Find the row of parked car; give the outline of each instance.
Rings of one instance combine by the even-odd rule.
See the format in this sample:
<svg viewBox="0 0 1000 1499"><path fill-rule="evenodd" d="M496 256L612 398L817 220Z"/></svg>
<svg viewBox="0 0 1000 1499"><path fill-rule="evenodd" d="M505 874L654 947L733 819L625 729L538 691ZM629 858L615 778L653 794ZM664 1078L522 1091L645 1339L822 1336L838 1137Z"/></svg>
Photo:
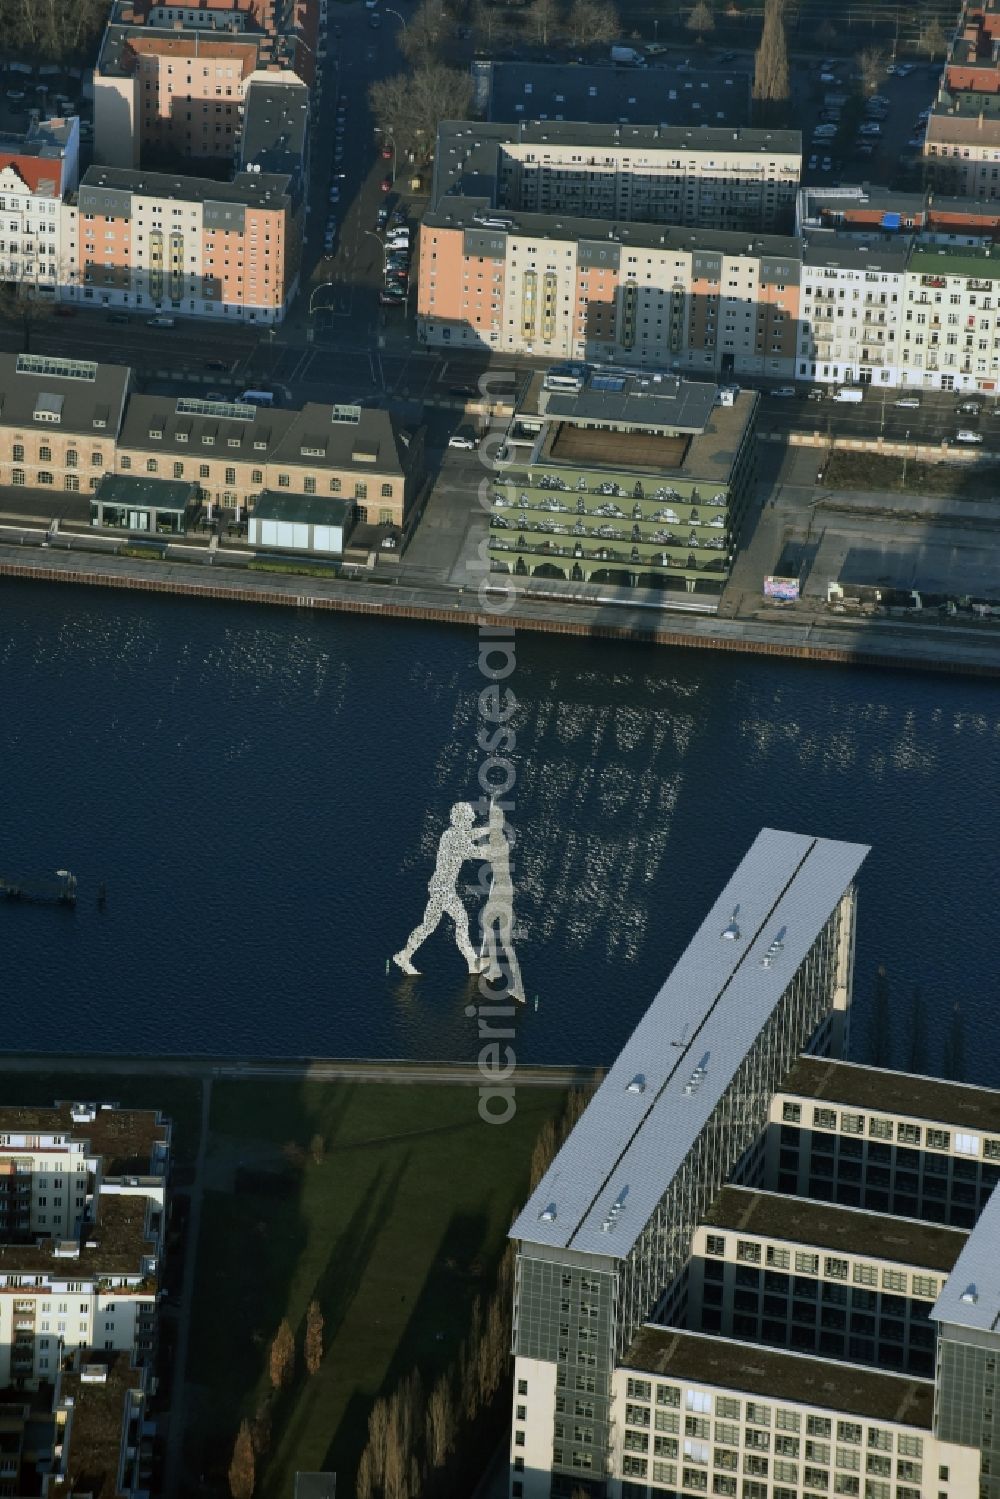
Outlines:
<svg viewBox="0 0 1000 1499"><path fill-rule="evenodd" d="M411 262L411 238L404 211L399 206L395 208L380 208L377 215L377 228L382 237L384 260L383 273L384 277L383 286L379 294L379 303L384 306L404 306L407 300Z"/></svg>
<svg viewBox="0 0 1000 1499"><path fill-rule="evenodd" d="M341 94L338 100L335 123L334 167L328 191L329 212L324 229L324 256L331 259L335 252L338 222L335 210L340 202L343 183L347 174L341 165L344 155L344 140L347 122L347 95Z"/></svg>

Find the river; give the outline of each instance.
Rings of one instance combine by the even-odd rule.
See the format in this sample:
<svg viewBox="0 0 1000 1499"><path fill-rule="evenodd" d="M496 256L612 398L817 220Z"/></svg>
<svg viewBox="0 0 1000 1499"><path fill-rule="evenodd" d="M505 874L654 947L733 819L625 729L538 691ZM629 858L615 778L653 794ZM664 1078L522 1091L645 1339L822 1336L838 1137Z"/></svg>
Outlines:
<svg viewBox="0 0 1000 1499"><path fill-rule="evenodd" d="M478 795L478 639L461 630L6 582L0 586L0 875L73 869L80 883L76 911L0 902L7 1049L474 1059L478 1047L461 963L444 926L419 955L424 977L408 983L384 967L422 911L437 841L453 801ZM968 1080L1000 1085L1000 1049L995 1045L1000 847L1000 689L986 682L522 635L510 684L516 694L515 879L527 1005L517 1020L520 1061L601 1064L611 1059L762 824L872 843L861 877L854 1055L868 1056L873 971L880 962L889 970L895 1066L907 1064L912 990L920 984L928 1007L927 1071L937 1070L954 1002L962 1007Z"/></svg>

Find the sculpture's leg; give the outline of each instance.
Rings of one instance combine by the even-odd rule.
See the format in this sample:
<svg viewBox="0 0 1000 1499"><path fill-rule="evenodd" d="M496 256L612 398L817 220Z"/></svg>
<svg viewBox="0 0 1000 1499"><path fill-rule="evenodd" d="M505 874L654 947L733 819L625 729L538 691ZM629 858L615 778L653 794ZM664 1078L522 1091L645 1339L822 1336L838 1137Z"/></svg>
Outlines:
<svg viewBox="0 0 1000 1499"><path fill-rule="evenodd" d="M477 974L482 971L487 960L481 958L472 945L469 933L468 916L465 906L457 895L445 904L445 908L455 924L455 937L456 943L466 963L470 974Z"/></svg>
<svg viewBox="0 0 1000 1499"><path fill-rule="evenodd" d="M416 951L439 924L444 908L441 902L432 897L426 908L423 920L411 933L403 949L393 955L393 962L407 975L419 975L419 970L412 964L412 957Z"/></svg>

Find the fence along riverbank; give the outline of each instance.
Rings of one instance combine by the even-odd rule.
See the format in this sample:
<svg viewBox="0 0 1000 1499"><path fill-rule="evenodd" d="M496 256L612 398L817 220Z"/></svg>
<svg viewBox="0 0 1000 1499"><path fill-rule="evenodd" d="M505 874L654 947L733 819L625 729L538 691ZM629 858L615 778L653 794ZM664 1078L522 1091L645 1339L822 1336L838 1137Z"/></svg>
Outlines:
<svg viewBox="0 0 1000 1499"><path fill-rule="evenodd" d="M830 663L990 677L1000 676L1000 632L987 624L979 631L949 625L931 626L866 619L862 621L723 619L713 616L685 616L640 610L628 604L558 603L534 599L526 593L506 618L518 630ZM481 614L474 592L290 576L224 575L224 571L177 562L165 563L55 551L33 554L20 547L1 546L0 577L24 581L71 584L187 598L451 624L473 629L494 620Z"/></svg>

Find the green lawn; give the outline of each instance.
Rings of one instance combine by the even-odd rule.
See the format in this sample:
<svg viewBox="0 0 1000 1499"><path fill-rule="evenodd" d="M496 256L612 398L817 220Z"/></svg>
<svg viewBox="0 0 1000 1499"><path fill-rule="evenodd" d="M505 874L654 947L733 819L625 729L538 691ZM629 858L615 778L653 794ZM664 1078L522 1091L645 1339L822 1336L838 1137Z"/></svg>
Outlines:
<svg viewBox="0 0 1000 1499"><path fill-rule="evenodd" d="M136 1063L136 1076L100 1074L98 1058L93 1070L71 1074L59 1072L4 1073L0 1057L1 1090L4 1104L48 1106L59 1100L118 1103L124 1107L158 1110L173 1123L172 1143L174 1164L192 1165L197 1152L201 1105L201 1081L196 1079L142 1075L141 1062Z"/></svg>
<svg viewBox="0 0 1000 1499"><path fill-rule="evenodd" d="M475 1089L455 1086L232 1082L214 1085L212 1122L188 1369L188 1380L206 1389L206 1401L196 1402L189 1457L194 1469L216 1477L225 1470L239 1416L251 1414L265 1389L268 1343L282 1316L287 1316L300 1344L307 1302L316 1296L324 1310L327 1351L321 1371L310 1380L301 1366L276 1411L271 1459L256 1492L265 1499L286 1498L295 1469L338 1469L349 1493L373 1398L418 1365L426 1388L455 1355L475 1295L487 1295L512 1216L524 1196L532 1144L544 1120L562 1110L562 1091L524 1090L514 1120L502 1127L480 1121ZM327 1152L322 1163L289 1164L280 1150L289 1141L305 1149L316 1132L322 1134Z"/></svg>

